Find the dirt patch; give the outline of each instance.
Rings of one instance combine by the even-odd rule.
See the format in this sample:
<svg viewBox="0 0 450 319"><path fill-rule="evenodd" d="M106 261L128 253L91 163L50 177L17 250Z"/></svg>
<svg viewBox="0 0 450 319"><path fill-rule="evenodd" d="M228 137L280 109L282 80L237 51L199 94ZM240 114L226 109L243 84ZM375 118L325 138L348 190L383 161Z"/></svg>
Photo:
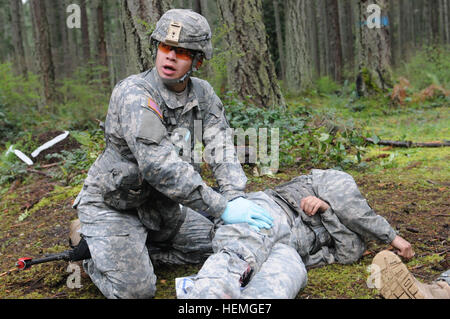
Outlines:
<svg viewBox="0 0 450 319"><path fill-rule="evenodd" d="M406 182L392 180L387 176L382 177L366 174L355 178L360 188L362 193L368 200L372 208L379 214L386 218L391 225L398 233L412 244L416 253L416 258L424 258L432 256L441 257L438 262L429 264L419 264L410 268L414 275L426 282L434 280L438 274L450 268L449 230L450 216L449 212L450 200L450 188L440 185L420 186ZM379 245L373 245L374 249L378 249Z"/></svg>

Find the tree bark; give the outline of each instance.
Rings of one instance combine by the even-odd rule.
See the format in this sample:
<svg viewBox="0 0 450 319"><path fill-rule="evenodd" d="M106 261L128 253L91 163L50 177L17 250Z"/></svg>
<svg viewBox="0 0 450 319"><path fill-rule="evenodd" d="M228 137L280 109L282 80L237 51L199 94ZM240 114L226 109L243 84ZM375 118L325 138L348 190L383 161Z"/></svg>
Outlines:
<svg viewBox="0 0 450 319"><path fill-rule="evenodd" d="M121 19L123 25L125 44L127 55L127 75L143 72L153 67L154 63L150 46L150 34L157 22L164 12L170 9L170 1L166 0L122 0Z"/></svg>
<svg viewBox="0 0 450 319"><path fill-rule="evenodd" d="M225 36L227 44L234 54L238 56L231 59L228 66L228 82L231 89L235 91L240 99L249 99L249 101L259 107L275 107L284 106L285 102L276 78L275 68L270 56L266 38L266 32L262 16L262 2L258 0L245 1L233 0L220 0L217 2L220 16L226 25L230 27L230 31Z"/></svg>
<svg viewBox="0 0 450 319"><path fill-rule="evenodd" d="M311 58L312 68L312 77L314 78L320 76L320 68L319 45L319 39L317 22L316 13L316 7L317 3L314 1L310 1L307 6L308 12L307 11L308 17L308 27L310 31L308 33L309 53Z"/></svg>
<svg viewBox="0 0 450 319"><path fill-rule="evenodd" d="M281 74L280 75L280 79L283 80L285 79L285 69L286 65L284 52L285 52L281 27L279 8L278 0L273 0L274 15L275 19L276 35L277 40L278 52L279 57Z"/></svg>
<svg viewBox="0 0 450 319"><path fill-rule="evenodd" d="M72 65L71 61L72 61L69 43L68 28L66 22L67 15L66 10L66 6L65 1L58 1L57 9L59 14L58 25L60 29L61 33L62 52L63 56L62 61L62 76L67 76L65 75L71 74L72 69Z"/></svg>
<svg viewBox="0 0 450 319"><path fill-rule="evenodd" d="M17 72L26 78L27 76L27 69L25 52L23 44L23 26L21 22L22 13L21 8L21 0L9 0L11 17L12 39L15 53L16 67Z"/></svg>
<svg viewBox="0 0 450 319"><path fill-rule="evenodd" d="M55 98L55 72L52 58L50 42L50 37L48 23L46 16L45 0L30 0L32 16L33 14L34 29L36 53L38 59L40 73L43 84L43 94L46 104L48 104Z"/></svg>
<svg viewBox="0 0 450 319"><path fill-rule="evenodd" d="M429 19L431 22L431 27L432 41L433 45L435 45L439 43L439 21L438 16L439 18L438 6L436 6L435 2L434 4L435 0L430 0L428 1L429 11L429 15L430 13Z"/></svg>
<svg viewBox="0 0 450 319"><path fill-rule="evenodd" d="M307 1L303 0L288 0L286 3L286 59L286 87L291 91L303 91L310 87L312 83L312 65L308 47L307 34L307 23L306 19L307 9Z"/></svg>
<svg viewBox="0 0 450 319"><path fill-rule="evenodd" d="M354 29L356 22L353 15L353 10L352 5L353 1L345 0L347 1L338 1L339 7L339 19L340 23L341 43L342 47L343 67L345 70L350 71L352 75L354 73L355 59L355 53L354 46L355 42L354 35Z"/></svg>
<svg viewBox="0 0 450 319"><path fill-rule="evenodd" d="M390 4L389 19L391 31L390 33L392 57L392 64L397 66L401 60L400 56L401 54L401 40L400 35L401 31L399 27L400 23L399 0L390 0Z"/></svg>
<svg viewBox="0 0 450 319"><path fill-rule="evenodd" d="M357 91L359 96L365 96L370 94L383 92L392 86L391 63L391 49L389 33L389 29L383 25L379 28L374 28L370 29L367 25L362 25L359 31L360 33L358 38L360 51L359 58L359 70L357 78ZM360 21L367 21L370 15L367 11L367 6L373 2L373 0L359 0L359 13ZM388 0L376 0L375 2L381 9L382 16L388 12Z"/></svg>
<svg viewBox="0 0 450 319"><path fill-rule="evenodd" d="M106 13L106 26L107 30L106 34L107 52L109 54L110 64L109 62L110 84L112 89L118 81L126 77L127 73L126 71L127 59L126 49L122 22L120 18L122 5L117 1L111 2L106 0L104 9Z"/></svg>
<svg viewBox="0 0 450 319"><path fill-rule="evenodd" d="M104 20L103 5L103 0L99 0L97 3L96 10L98 29L98 37L97 44L98 58L100 65L107 67L108 66L107 53L106 43L105 36Z"/></svg>
<svg viewBox="0 0 450 319"><path fill-rule="evenodd" d="M90 56L90 52L89 31L89 27L87 13L86 4L86 0L81 0L80 4L81 14L81 26L82 40L83 58L85 63L89 62Z"/></svg>
<svg viewBox="0 0 450 319"><path fill-rule="evenodd" d="M329 61L331 74L334 80L339 83L342 83L342 65L343 61L340 29L339 18L339 9L337 0L327 0L327 16L329 24L328 33L328 39L330 50L329 55L330 59Z"/></svg>
<svg viewBox="0 0 450 319"><path fill-rule="evenodd" d="M318 42L319 62L320 68L319 77L328 75L328 56L327 33L327 24L325 12L326 12L325 4L325 0L319 0L315 3L316 9L316 19L318 31Z"/></svg>
<svg viewBox="0 0 450 319"><path fill-rule="evenodd" d="M443 26L444 32L443 43L450 43L450 36L449 17L449 4L447 0L442 0L443 20Z"/></svg>

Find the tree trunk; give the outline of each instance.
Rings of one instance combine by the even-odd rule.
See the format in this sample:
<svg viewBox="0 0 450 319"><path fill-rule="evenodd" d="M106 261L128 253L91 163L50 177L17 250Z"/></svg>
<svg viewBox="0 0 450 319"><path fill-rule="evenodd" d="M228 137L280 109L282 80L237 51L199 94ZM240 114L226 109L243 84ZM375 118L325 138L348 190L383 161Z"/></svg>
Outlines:
<svg viewBox="0 0 450 319"><path fill-rule="evenodd" d="M229 61L228 70L228 82L230 86L238 95L242 99L249 99L250 102L260 107L273 107L284 106L285 102L276 78L275 68L270 56L266 40L266 32L262 16L262 2L258 0L245 1L233 0L219 0L218 3L219 14L230 30L225 36L229 48L237 55Z"/></svg>
<svg viewBox="0 0 450 319"><path fill-rule="evenodd" d="M397 0L390 0L390 13L389 17L391 32L391 39L392 47L391 45L392 55L392 61L393 65L397 66L400 64L402 51L402 41L401 37L402 31L400 27L400 17L401 13L400 6L400 2Z"/></svg>
<svg viewBox="0 0 450 319"><path fill-rule="evenodd" d="M353 74L355 64L354 35L354 27L356 23L353 14L352 1L346 0L344 1L338 1L339 7L339 15L340 27L341 39L343 62L343 68Z"/></svg>
<svg viewBox="0 0 450 319"><path fill-rule="evenodd" d="M450 36L449 17L449 4L447 0L443 0L442 2L443 18L443 26L444 32L443 43L450 43Z"/></svg>
<svg viewBox="0 0 450 319"><path fill-rule="evenodd" d="M317 0L316 4L316 17L318 32L318 36L319 60L320 70L319 77L328 75L328 52L327 47L328 49L327 40L327 24L325 12L325 0Z"/></svg>
<svg viewBox="0 0 450 319"><path fill-rule="evenodd" d="M306 18L307 12L306 7L307 1L303 0L290 0L286 2L286 58L286 86L290 91L295 92L303 91L312 85L312 69L311 58L309 53L307 37L307 23Z"/></svg>
<svg viewBox="0 0 450 319"><path fill-rule="evenodd" d="M106 1L104 8L107 16L106 21L107 30L106 34L107 52L109 55L110 60L109 64L110 82L110 86L113 88L118 81L124 78L127 74L126 70L127 58L122 21L119 18L121 14L121 4L117 1Z"/></svg>
<svg viewBox="0 0 450 319"><path fill-rule="evenodd" d="M66 76L71 73L72 68L69 41L68 32L69 30L66 23L66 19L67 17L65 1L58 1L57 9L59 14L58 25L60 29L61 33L62 52L63 56L62 61L62 77Z"/></svg>
<svg viewBox="0 0 450 319"><path fill-rule="evenodd" d="M81 14L81 26L82 40L83 58L85 63L89 62L90 56L90 52L89 31L88 19L87 15L86 2L85 0L81 0L80 4Z"/></svg>
<svg viewBox="0 0 450 319"><path fill-rule="evenodd" d="M342 83L342 50L340 30L339 17L339 9L337 0L327 0L327 18L329 23L328 34L328 40L330 49L329 56L330 71L333 78L337 83Z"/></svg>
<svg viewBox="0 0 450 319"><path fill-rule="evenodd" d="M374 93L382 93L388 88L392 86L391 71L391 48L388 28L382 25L378 28L376 27L371 29L368 25L362 25L360 29L359 42L360 51L359 58L359 70L357 80L357 91L359 96L365 96ZM371 14L367 12L367 6L374 2L367 0L359 0L359 13L360 21L367 21ZM375 2L381 9L381 15L388 13L388 0L376 0Z"/></svg>
<svg viewBox="0 0 450 319"><path fill-rule="evenodd" d="M98 28L98 37L97 44L98 58L100 65L107 67L108 65L107 55L107 51L105 37L104 21L103 6L103 0L99 0L96 7L96 12ZM107 77L107 72L106 75Z"/></svg>
<svg viewBox="0 0 450 319"><path fill-rule="evenodd" d="M162 14L170 8L170 1L166 0L122 0L121 15L124 33L125 44L127 55L127 75L143 72L153 67L154 62L152 56L150 45L150 31L153 30Z"/></svg>
<svg viewBox="0 0 450 319"><path fill-rule="evenodd" d="M43 86L43 93L46 105L54 99L55 93L55 74L51 51L49 30L48 23L46 16L45 0L30 0L32 16L33 15L35 41L36 53L38 59L40 74L42 78Z"/></svg>
<svg viewBox="0 0 450 319"><path fill-rule="evenodd" d="M276 35L278 50L281 74L280 75L281 80L285 80L285 57L284 53L285 51L283 42L283 38L281 28L280 16L279 11L279 7L278 0L273 0L274 15L275 19Z"/></svg>
<svg viewBox="0 0 450 319"><path fill-rule="evenodd" d="M10 9L12 24L11 23L12 33L12 37L15 54L16 68L17 72L27 78L27 68L26 61L25 52L23 44L23 26L21 22L22 11L21 10L21 0L9 0Z"/></svg>
<svg viewBox="0 0 450 319"><path fill-rule="evenodd" d="M63 73L64 55L63 57L64 51L61 49L62 45L62 29L60 26L60 20L66 16L65 12L62 16L59 10L59 5L53 0L46 0L46 14L49 27L50 39L51 46L52 58L55 68L55 78L58 79Z"/></svg>
<svg viewBox="0 0 450 319"><path fill-rule="evenodd" d="M308 27L310 31L308 34L309 38L308 40L310 51L310 55L312 63L312 77L314 78L320 76L320 65L319 48L318 25L317 27L316 9L317 3L314 1L309 1L308 4Z"/></svg>
<svg viewBox="0 0 450 319"><path fill-rule="evenodd" d="M433 45L437 45L439 42L439 18L438 20L439 14L438 7L435 3L434 4L435 0L430 0L428 1L429 11L429 15L430 13L429 19L431 23L431 27L432 41Z"/></svg>

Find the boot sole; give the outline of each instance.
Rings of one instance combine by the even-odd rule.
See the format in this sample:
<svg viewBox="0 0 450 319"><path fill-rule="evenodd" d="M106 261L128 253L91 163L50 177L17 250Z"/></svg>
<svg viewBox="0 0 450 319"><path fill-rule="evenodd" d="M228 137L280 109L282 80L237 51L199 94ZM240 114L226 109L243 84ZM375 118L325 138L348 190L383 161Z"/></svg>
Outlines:
<svg viewBox="0 0 450 319"><path fill-rule="evenodd" d="M389 299L424 299L424 295L420 292L415 279L406 266L397 255L389 251L382 251L375 256L372 263L379 267L380 275L380 282L379 280L380 287L377 287L384 298Z"/></svg>

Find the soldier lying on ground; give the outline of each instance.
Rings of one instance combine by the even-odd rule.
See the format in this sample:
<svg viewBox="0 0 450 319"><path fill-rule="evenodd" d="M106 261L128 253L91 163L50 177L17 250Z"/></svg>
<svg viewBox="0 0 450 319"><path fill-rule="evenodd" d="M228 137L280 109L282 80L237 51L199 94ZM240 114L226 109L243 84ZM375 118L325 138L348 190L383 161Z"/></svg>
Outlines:
<svg viewBox="0 0 450 319"><path fill-rule="evenodd" d="M272 226L271 218L266 211L246 199L243 193L247 180L235 153L232 139L225 133L229 128L222 103L207 82L190 76L201 66L203 60L212 58L211 32L207 19L191 10L174 9L165 13L158 22L149 40L157 51L154 68L119 82L113 90L105 123L106 148L89 170L82 189L74 203L81 225L81 231L88 245L92 258L83 263L84 268L94 283L107 298L147 298L155 295L156 279L146 243L174 245L179 253L175 258L197 262L196 252L209 251L211 238L205 235L198 221L203 216L186 209L180 211L180 204L195 210L203 211L228 223L246 223L256 228ZM173 139L177 136L192 150L195 142L203 142L205 149L226 149L226 159L210 162L220 190L216 192L205 183L194 165L180 156ZM196 121L201 122L199 141L194 140ZM206 232L212 230L209 223Z"/></svg>
<svg viewBox="0 0 450 319"><path fill-rule="evenodd" d="M247 198L269 211L274 219L274 227L258 230L246 224L223 225L218 228L212 243L214 253L209 257L193 280L193 287L187 295L188 298L294 298L307 282L306 267L311 267L334 263L350 264L361 258L366 247L365 242L370 239L394 246L400 256L411 258L414 254L411 244L398 235L385 219L374 212L360 193L354 180L349 174L334 170L312 170L310 175L298 177L287 183L266 191L247 194Z"/></svg>

